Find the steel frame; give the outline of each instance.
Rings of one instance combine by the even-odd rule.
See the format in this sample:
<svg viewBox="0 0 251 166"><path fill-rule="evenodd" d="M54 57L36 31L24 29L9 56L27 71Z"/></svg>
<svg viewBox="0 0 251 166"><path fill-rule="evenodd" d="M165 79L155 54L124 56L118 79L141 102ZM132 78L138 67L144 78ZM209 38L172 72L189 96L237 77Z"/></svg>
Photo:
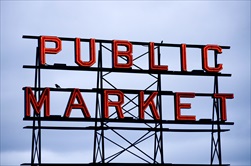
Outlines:
<svg viewBox="0 0 251 166"><path fill-rule="evenodd" d="M210 164L213 164L214 161L218 159L219 166L220 165L222 165L221 145L221 136L220 131L221 127L218 123L217 125L213 124L212 125L212 130L214 130L216 126L217 132L212 132L211 135L211 153ZM218 121L222 120L220 118L219 102L220 104L219 99L214 98L213 101L212 119ZM214 76L214 93L219 93L219 87L218 80L218 76ZM217 55L215 52L214 57L215 61L215 65L217 65ZM214 156L217 155L217 158Z"/></svg>
<svg viewBox="0 0 251 166"><path fill-rule="evenodd" d="M152 71L143 69L134 64L135 69L112 69L103 67L103 58L102 54L104 49L113 52L103 44L113 42L109 40L96 40L96 43L99 43L98 60L98 67L87 68L71 66L40 65L39 58L39 49L37 48L36 62L34 66L25 65L22 67L26 68L35 69L35 84L33 88L36 97L38 100L43 89L41 86L41 69L58 70L70 70L97 71L97 77L96 88L91 89L80 89L81 92L89 92L96 93L96 103L95 118L86 119L84 118L72 118L68 119L55 117L46 118L39 115L33 114L33 117L25 117L23 120L32 121L33 125L23 127L28 129L32 129L32 138L31 161L30 163L24 163L20 165L55 165L51 163L42 163L41 158L41 129L66 130L94 130L93 149L93 158L91 163L87 164L78 164L81 165L124 165L155 164L183 166L196 165L229 165L227 164L222 164L221 139L221 132L229 131L229 129L221 129L221 125L233 125L233 122L225 122L220 119L219 103L218 99L213 99L212 121L197 121L193 122L189 121L162 120L162 95L174 95L173 91L162 91L161 76L166 74L171 75L202 76L214 76L214 84L213 93L219 93L218 76L231 76L231 74L213 73L206 73L202 71L183 72L171 71ZM158 91L158 95L156 99L156 106L159 111L161 121L151 120L135 120L137 117L129 112L139 105L132 100L138 97L138 90L126 89L120 90L124 92L128 102L124 104L133 103L135 106L130 109L126 109L123 107L124 112L129 114L135 119L126 119L122 120L118 119L104 119L102 113L103 99L104 83L109 84L112 89L118 89L105 77L113 72L147 74L156 80L144 89L145 94L149 94L153 91L148 89L156 85L156 91ZM211 149L210 164L177 164L165 163L164 158L164 150L163 133L166 132L211 132ZM95 126L82 127L42 126L40 121L70 121L93 122ZM162 124L177 124L200 125L211 125L213 129L176 129L164 128ZM116 163L112 161L125 152L129 153L140 159L144 163ZM130 141L123 135L118 132L121 130L136 130L145 131L145 133L135 141ZM151 138L154 140L153 156L151 156L142 150L136 145ZM106 130L111 131L123 140L129 144L127 147L120 145L110 138L106 136ZM181 44L168 44L160 42L162 43L155 43L155 49L158 51L157 62L160 66L161 58L160 46L173 47L181 47ZM107 141L122 149L120 151L108 156L105 151L106 140ZM144 124L146 127L119 127L109 126L113 123L123 123ZM53 91L69 91L72 89L68 88L64 89L50 88ZM187 47L196 48L203 48L205 45L187 45ZM39 36L23 36L23 38L37 39L39 44ZM146 45L149 43L141 42L130 42L134 45ZM211 96L214 94L200 93L196 93L196 96ZM74 38L70 38L60 37L61 40L70 41L74 41ZM125 94L136 94L135 98L130 98ZM133 59L135 60L147 54L147 52ZM215 53L215 65L217 65L217 53ZM229 46L220 46L224 49L229 49ZM131 151L132 147L136 149L138 153ZM69 164L60 164L62 165L79 165L74 163ZM81 39L81 41L88 42L88 39Z"/></svg>
<svg viewBox="0 0 251 166"><path fill-rule="evenodd" d="M33 163L33 164L37 161L38 164L41 164L41 120L37 119L39 120L33 120L32 133L32 141L31 158L31 163ZM36 88L40 88L41 84L41 74L40 69L36 69L35 71L35 75L34 86ZM40 62L39 61L39 49L37 46L37 51L35 63L37 67L38 66ZM40 91L38 90L34 90L34 92L36 99L40 99ZM33 117L39 118L41 116L36 114L35 115L35 111L33 114Z"/></svg>

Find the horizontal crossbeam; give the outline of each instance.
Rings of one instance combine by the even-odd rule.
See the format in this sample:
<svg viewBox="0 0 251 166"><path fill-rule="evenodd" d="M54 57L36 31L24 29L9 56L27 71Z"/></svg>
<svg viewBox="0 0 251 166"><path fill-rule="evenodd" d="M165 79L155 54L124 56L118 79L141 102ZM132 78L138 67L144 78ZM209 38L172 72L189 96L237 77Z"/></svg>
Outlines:
<svg viewBox="0 0 251 166"><path fill-rule="evenodd" d="M220 76L231 77L231 74L227 74L218 72L205 72L202 70L195 70L183 72L181 71L170 71L158 70L154 70L140 69L142 70L136 69L132 69L114 68L107 68L103 67L103 68L96 67L92 67L74 66L68 66L65 64L56 64L52 65L42 65L38 66L30 65L23 65L23 68L32 69L40 69L59 70L66 70L85 71L92 71L99 72L97 71L110 72L131 73L134 74L153 74L172 75L193 76Z"/></svg>
<svg viewBox="0 0 251 166"><path fill-rule="evenodd" d="M148 164L142 163L69 163L65 164L61 163L42 163L40 164L33 164L33 166L53 166L57 165L60 166L92 166L96 165L109 166L139 166L137 165L144 166L155 165L157 164L152 164L146 163ZM165 163L160 165L171 166L219 166L218 164L186 164L175 164L169 163ZM31 164L29 163L24 163L20 165L23 166L31 166ZM230 166L230 164L221 164L220 166Z"/></svg>

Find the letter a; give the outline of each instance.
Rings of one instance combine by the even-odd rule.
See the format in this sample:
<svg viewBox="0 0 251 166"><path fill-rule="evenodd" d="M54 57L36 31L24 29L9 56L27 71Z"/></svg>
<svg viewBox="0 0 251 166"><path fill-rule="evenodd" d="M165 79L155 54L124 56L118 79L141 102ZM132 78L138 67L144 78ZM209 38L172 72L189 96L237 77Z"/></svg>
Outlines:
<svg viewBox="0 0 251 166"><path fill-rule="evenodd" d="M73 92L72 92L68 102L64 116L68 118L70 116L72 109L81 109L82 112L85 117L86 118L90 118L90 115L86 105L83 99L79 89L74 89ZM75 104L74 102L76 98L78 102L78 104Z"/></svg>

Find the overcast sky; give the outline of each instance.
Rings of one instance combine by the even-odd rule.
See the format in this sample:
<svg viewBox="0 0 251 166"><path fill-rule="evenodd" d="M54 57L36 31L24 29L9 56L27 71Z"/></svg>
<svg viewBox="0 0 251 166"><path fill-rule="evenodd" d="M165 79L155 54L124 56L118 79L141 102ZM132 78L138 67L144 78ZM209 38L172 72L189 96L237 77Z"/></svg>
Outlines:
<svg viewBox="0 0 251 166"><path fill-rule="evenodd" d="M214 44L232 46L223 52L218 58L223 65L222 73L231 73L232 77L220 78L220 93L234 93L234 99L227 100L227 113L228 121L235 122L234 126L229 126L230 132L222 133L222 146L223 162L238 166L251 164L250 153L250 53L250 11L251 1L172 1L168 2L162 1L86 1L82 2L78 1L1 1L1 105L0 116L1 120L0 165L18 165L30 161L31 139L31 130L21 128L32 123L23 121L24 95L22 87L34 85L34 71L30 69L23 69L22 65L33 65L35 61L36 40L22 39L22 35L47 35L65 37L72 37L104 39L110 40L117 39L133 41L152 42L177 43L198 44ZM42 146L42 162L92 162L93 132L65 131L43 131ZM165 163L210 163L210 133L164 133ZM95 88L95 74L88 72L84 73L58 72L48 70L43 72L42 87L53 87L56 82L62 87L89 88ZM163 88L166 90L186 92L192 91L200 93L212 93L213 87L213 78L171 76L163 79ZM151 77L142 77L107 75L118 87L125 88L144 89L152 81ZM74 56L73 43L64 43L61 55L47 55L48 64L59 63L74 64ZM192 103L191 113L200 117L211 118L212 99L185 100ZM161 64L168 65L170 70L179 70L179 49L167 49L163 51ZM60 95L56 94L52 97L52 114L63 114L69 93ZM188 70L201 69L200 50L188 50ZM173 99L169 97L163 97L163 106L167 112L165 119L173 119ZM94 105L95 95L83 94L87 105L90 109ZM139 161L127 154L119 158L115 162ZM139 55L147 51L146 48L135 48L135 54ZM115 151L112 145L107 144L107 153ZM147 58L137 62L142 65L147 64ZM143 143L142 148L150 144ZM136 140L131 132L132 140ZM114 140L119 139L114 136ZM77 112L73 115L78 116ZM179 126L170 126L174 128Z"/></svg>

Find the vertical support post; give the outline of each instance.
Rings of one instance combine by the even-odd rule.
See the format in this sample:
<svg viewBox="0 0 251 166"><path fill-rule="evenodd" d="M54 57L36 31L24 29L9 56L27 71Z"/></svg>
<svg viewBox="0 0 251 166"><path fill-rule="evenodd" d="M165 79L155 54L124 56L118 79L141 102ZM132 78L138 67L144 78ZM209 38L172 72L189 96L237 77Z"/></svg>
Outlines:
<svg viewBox="0 0 251 166"><path fill-rule="evenodd" d="M156 130L158 127L159 131L155 131L155 135L154 150L154 163L157 163L157 156L159 153L160 157L160 163L163 164L164 164L163 145L163 135L162 114L162 97L160 93L161 91L161 74L158 73L157 82L157 89L158 93L157 100L157 109L159 110L160 118L160 122L156 123L155 126ZM161 54L160 53L160 46L157 47L158 53L158 65L160 65Z"/></svg>
<svg viewBox="0 0 251 166"><path fill-rule="evenodd" d="M211 166L214 162L215 160L215 155L217 155L218 159L218 164L221 165L222 165L221 145L221 135L220 128L221 130L220 123L220 118L219 103L219 99L215 98L213 98L213 104L212 117L212 121L217 122L217 124L212 124L211 142L211 155L210 162ZM216 74L214 77L214 93L219 93L218 77ZM217 64L217 53L215 50L214 56L215 62L215 67ZM214 133L213 131L215 128L216 125L217 133ZM215 116L216 114L216 118Z"/></svg>
<svg viewBox="0 0 251 166"><path fill-rule="evenodd" d="M41 164L41 120L39 119L35 119L35 118L39 118L41 116L34 113L36 112L33 112L33 116L34 118L33 123L32 134L32 142L31 159L31 164L34 165L37 160L37 162L40 166ZM41 74L39 66L40 65L39 56L39 49L37 46L36 54L36 58L35 63L37 68L35 70L35 76L34 85L35 89L34 92L36 99L38 99L39 101L40 95L40 90L38 90L41 86Z"/></svg>
<svg viewBox="0 0 251 166"><path fill-rule="evenodd" d="M104 139L104 95L103 91L104 93L103 86L103 64L102 49L102 43L100 43L100 58L99 56L100 62L100 78L101 82L100 82L101 98L101 119L102 117L101 124L101 132L102 148L102 155L101 159L102 163L105 163L105 154Z"/></svg>
<svg viewBox="0 0 251 166"><path fill-rule="evenodd" d="M98 133L97 127L98 129L98 121L97 119L100 112L99 96L99 94L97 91L96 95L96 101L95 116L95 122L94 137L93 152L93 163L96 163L98 150L96 150L97 148L97 143L98 135L97 131ZM97 90L98 92L99 91L100 83L100 73L98 70L97 75L97 81L96 86ZM100 61L99 63L100 55L99 57L100 53L100 49L98 55L98 67L99 65Z"/></svg>
<svg viewBox="0 0 251 166"><path fill-rule="evenodd" d="M103 125L104 127L103 114L103 81L102 62L102 43L98 43L100 44L98 58L98 66L99 70L97 76L97 89L96 100L95 123L94 140L93 159L93 163L101 162L104 163L105 156L104 155L105 151L104 146L104 132ZM100 129L98 125L98 119L102 119L100 123L101 131L99 134ZM98 158L99 156L101 161L98 161ZM100 99L99 97L100 95Z"/></svg>

